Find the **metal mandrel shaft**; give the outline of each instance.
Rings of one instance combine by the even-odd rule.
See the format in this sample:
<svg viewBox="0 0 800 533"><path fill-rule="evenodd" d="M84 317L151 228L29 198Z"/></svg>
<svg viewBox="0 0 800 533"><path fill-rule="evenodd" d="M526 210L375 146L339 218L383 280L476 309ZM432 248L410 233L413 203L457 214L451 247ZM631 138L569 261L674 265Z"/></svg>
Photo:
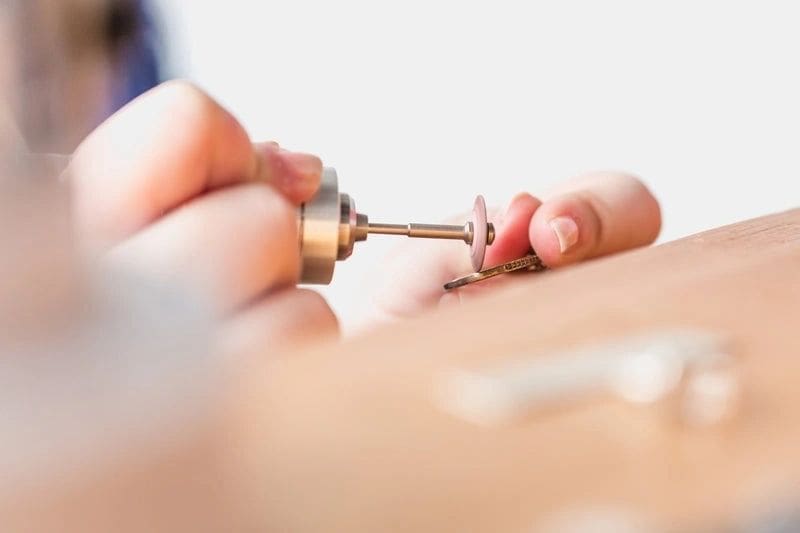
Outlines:
<svg viewBox="0 0 800 533"><path fill-rule="evenodd" d="M471 222L468 222L462 226L454 225L428 224L417 224L413 223L405 225L397 224L369 223L368 228L368 233L373 234L398 235L415 238L446 239L465 241L468 245L472 242L474 234L474 229ZM489 244L494 240L494 229L492 224L488 224Z"/></svg>

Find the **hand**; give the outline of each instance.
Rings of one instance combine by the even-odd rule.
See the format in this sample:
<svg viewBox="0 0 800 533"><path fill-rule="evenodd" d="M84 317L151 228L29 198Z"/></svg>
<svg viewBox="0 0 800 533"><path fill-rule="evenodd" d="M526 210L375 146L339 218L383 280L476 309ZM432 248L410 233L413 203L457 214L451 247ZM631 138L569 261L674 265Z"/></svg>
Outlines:
<svg viewBox="0 0 800 533"><path fill-rule="evenodd" d="M284 342L312 332L326 335L337 329L336 319L326 303L315 293L296 289L299 265L296 205L310 198L318 188L322 166L318 157L281 150L276 143L252 144L245 130L230 114L200 90L184 82L170 82L138 98L97 129L79 146L66 173L74 194L78 236L83 246L112 260L152 276L189 285L209 301L238 342Z"/></svg>
<svg viewBox="0 0 800 533"><path fill-rule="evenodd" d="M485 267L491 266L524 256L532 247L548 267L555 268L648 244L654 241L660 231L661 219L658 203L642 182L635 177L619 173L592 173L567 182L543 197L544 202L526 193L517 194L504 211L495 211L488 217L495 223L496 235L494 244L487 248ZM377 315L390 318L410 316L437 304L458 302L508 282L507 275L445 293L442 288L443 283L472 271L468 255L463 243L412 239L401 244L386 263L390 266L376 294ZM463 223L467 215L453 219L452 223Z"/></svg>

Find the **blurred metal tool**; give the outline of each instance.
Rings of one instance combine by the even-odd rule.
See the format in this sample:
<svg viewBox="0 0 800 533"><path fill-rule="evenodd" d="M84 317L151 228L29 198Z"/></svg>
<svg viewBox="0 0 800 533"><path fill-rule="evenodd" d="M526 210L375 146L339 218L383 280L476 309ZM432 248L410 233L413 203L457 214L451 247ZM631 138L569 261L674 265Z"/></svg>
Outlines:
<svg viewBox="0 0 800 533"><path fill-rule="evenodd" d="M297 218L302 260L301 283L327 284L331 281L336 261L342 261L352 254L355 242L366 240L369 234L395 235L416 238L460 240L469 245L472 266L477 272L482 268L486 247L495 240L494 226L488 222L484 197L478 196L475 201L471 218L462 225L418 224L396 224L370 223L367 216L356 211L354 200L347 194L339 192L337 174L333 168L324 168L321 185L316 197L299 207Z"/></svg>
<svg viewBox="0 0 800 533"><path fill-rule="evenodd" d="M460 417L483 425L507 421L529 413L546 410L609 393L626 401L639 404L653 403L669 396L676 398L680 419L691 425L702 425L717 422L732 414L739 391L737 376L733 371L733 361L723 340L717 335L700 331L675 330L630 338L602 346L548 356L522 359L481 370L458 370L447 375L440 390L442 407Z"/></svg>

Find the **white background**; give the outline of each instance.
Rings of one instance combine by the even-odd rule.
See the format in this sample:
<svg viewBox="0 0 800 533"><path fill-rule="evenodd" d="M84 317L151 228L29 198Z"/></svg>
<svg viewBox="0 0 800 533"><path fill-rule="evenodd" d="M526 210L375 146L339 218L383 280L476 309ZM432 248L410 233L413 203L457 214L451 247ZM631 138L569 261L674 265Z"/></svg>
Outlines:
<svg viewBox="0 0 800 533"><path fill-rule="evenodd" d="M339 171L341 187L371 219L392 222L433 222L469 208L476 193L483 193L491 205L504 203L518 190L536 191L567 176L593 169L624 169L642 176L662 202L665 223L661 240L669 240L711 227L795 206L800 200L800 75L800 32L796 5L791 2L581 2L355 1L159 0L167 32L172 72L197 81L233 111L257 139L275 139L286 147L316 153ZM373 237L337 268L333 286L323 290L346 323L357 316L363 302L359 286L392 244L391 238Z"/></svg>

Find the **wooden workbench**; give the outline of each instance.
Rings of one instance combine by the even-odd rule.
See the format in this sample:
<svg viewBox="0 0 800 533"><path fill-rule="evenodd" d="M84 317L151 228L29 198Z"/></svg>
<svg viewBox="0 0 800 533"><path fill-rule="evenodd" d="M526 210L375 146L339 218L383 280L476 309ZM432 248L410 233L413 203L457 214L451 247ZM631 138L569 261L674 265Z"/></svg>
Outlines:
<svg viewBox="0 0 800 533"><path fill-rule="evenodd" d="M25 470L27 484L0 482L0 521L3 531L348 531L603 533L728 531L717 526L738 525L770 511L800 506L800 210L726 227L675 242L544 274L521 275L480 299L377 329L359 338L307 348L278 357L261 349L211 361L213 379L197 384L201 395L186 397L177 388L160 412L139 413L134 422L116 395L105 395L107 384L91 384L109 416L118 416L127 437L100 440L102 452L86 462L55 461L58 456L73 457L56 432L48 443L55 467ZM475 425L440 408L437 396L442 376L454 369L482 368L524 356L532 360L570 348L649 331L688 326L727 335L741 390L739 409L727 423L701 427L684 425L668 404L634 405L602 395L491 426ZM164 383L202 382L205 371L164 375L152 388ZM76 427L103 432L103 421L76 417ZM86 398L64 408L82 414ZM147 406L153 390L136 389Z"/></svg>
<svg viewBox="0 0 800 533"><path fill-rule="evenodd" d="M386 327L338 345L327 345L255 366L240 382L238 430L253 473L257 508L274 531L535 531L564 513L619 512L656 527L694 526L740 520L794 494L800 475L800 212L796 210L722 228L674 242L542 275L522 276L502 290L466 305ZM631 406L612 399L587 402L556 412L489 428L471 424L440 410L434 400L436 379L450 368L467 368L523 354L535 355L627 334L675 326L701 327L731 336L743 390L739 412L729 424L698 429L677 424L655 408Z"/></svg>

